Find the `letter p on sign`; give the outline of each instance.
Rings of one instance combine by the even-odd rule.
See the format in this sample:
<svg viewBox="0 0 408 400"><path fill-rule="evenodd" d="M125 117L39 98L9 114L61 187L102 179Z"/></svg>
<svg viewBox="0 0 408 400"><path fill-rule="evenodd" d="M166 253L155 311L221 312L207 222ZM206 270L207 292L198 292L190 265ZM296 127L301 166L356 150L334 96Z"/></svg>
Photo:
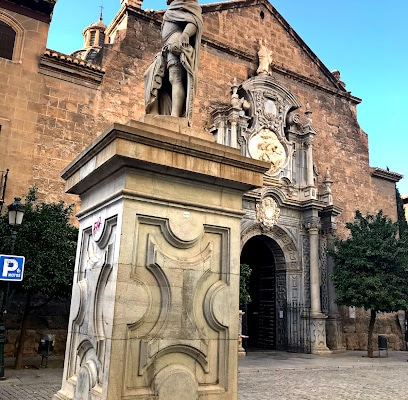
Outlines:
<svg viewBox="0 0 408 400"><path fill-rule="evenodd" d="M9 259L5 258L4 260L2 276L8 276L10 272L13 272L17 270L18 268L18 262L14 259Z"/></svg>
<svg viewBox="0 0 408 400"><path fill-rule="evenodd" d="M4 255L0 255L0 270L1 274L0 276L0 280L13 281L20 281L23 279L24 261L25 261L24 257L16 256Z"/></svg>

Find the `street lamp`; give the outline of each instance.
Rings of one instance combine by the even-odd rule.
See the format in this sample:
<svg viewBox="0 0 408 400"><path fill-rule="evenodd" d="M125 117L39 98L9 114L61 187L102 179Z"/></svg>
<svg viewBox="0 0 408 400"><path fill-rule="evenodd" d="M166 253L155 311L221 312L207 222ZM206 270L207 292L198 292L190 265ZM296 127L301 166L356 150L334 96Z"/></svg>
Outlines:
<svg viewBox="0 0 408 400"><path fill-rule="evenodd" d="M21 202L21 198L16 197L13 203L8 206L9 225L11 226L11 253L14 253L14 249L17 236L17 231L20 226L22 222L25 210L25 206ZM6 309L8 300L9 292L9 283L7 280L5 287L3 291L3 296L2 305L0 311L0 380L5 380L4 367L4 347L6 342L5 329L5 323Z"/></svg>
<svg viewBox="0 0 408 400"><path fill-rule="evenodd" d="M9 224L12 228L11 239L12 239L11 244L11 252L14 253L14 247L17 235L17 230L22 222L25 210L25 206L21 202L21 198L16 197L14 202L8 206L8 210Z"/></svg>

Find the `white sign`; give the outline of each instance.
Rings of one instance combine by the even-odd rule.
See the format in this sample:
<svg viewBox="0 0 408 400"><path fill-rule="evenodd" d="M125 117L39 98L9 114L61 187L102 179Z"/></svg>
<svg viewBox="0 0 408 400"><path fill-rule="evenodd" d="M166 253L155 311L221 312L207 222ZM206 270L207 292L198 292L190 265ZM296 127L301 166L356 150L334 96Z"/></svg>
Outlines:
<svg viewBox="0 0 408 400"><path fill-rule="evenodd" d="M23 275L25 258L23 256L5 255L0 255L0 280L7 281L23 281Z"/></svg>

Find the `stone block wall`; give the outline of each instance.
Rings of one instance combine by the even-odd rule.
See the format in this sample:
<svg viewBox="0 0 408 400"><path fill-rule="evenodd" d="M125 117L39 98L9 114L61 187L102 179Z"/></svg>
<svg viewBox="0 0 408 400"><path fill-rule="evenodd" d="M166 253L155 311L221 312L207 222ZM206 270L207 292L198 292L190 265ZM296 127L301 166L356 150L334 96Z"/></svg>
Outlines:
<svg viewBox="0 0 408 400"><path fill-rule="evenodd" d="M37 355L41 334L51 334L55 335L53 355L63 355L65 350L70 302L69 298L64 300L54 300L40 308L33 311L29 318L27 337L25 342L23 354L27 356L33 356ZM11 357L15 356L20 332L21 318L24 307L24 297L19 295L14 295L9 302L6 322L7 336L6 334L5 357Z"/></svg>
<svg viewBox="0 0 408 400"><path fill-rule="evenodd" d="M350 318L348 307L342 306L344 307L340 307L340 313L342 317L343 327L343 345L349 350L367 350L368 332L368 328L371 314L363 309L356 309L355 318ZM388 348L395 350L405 350L405 343L403 340L402 328L399 322L397 313L378 313L375 321L373 338L374 350L378 350L378 336L381 335L386 336L388 341Z"/></svg>
<svg viewBox="0 0 408 400"><path fill-rule="evenodd" d="M116 32L111 43L103 49L102 64L104 71L102 83L93 87L64 78L46 75L39 67L47 39L48 24L33 20L27 28L21 65L0 59L0 73L2 77L0 119L0 170L10 169L6 201L11 201L14 196L24 194L33 183L38 184L40 196L50 201L64 199L69 203L78 202L76 197L65 194L60 172L70 162L90 143L113 122L124 123L131 119L137 119L144 114L144 89L143 74L161 47L160 30L160 18L137 9L128 14L126 28ZM297 96L303 105L299 112L303 115L307 101L312 112L313 125L317 130L314 147L315 166L319 174L316 181L321 184L325 170L329 168L334 182L332 186L334 202L344 209L338 220L339 233L344 234L342 226L353 218L355 210L376 212L380 206L389 216L395 217L394 184L377 179L374 183L370 172L367 135L360 129L356 117L356 109L359 99L335 87L332 75L269 3L244 2L203 6L204 33L200 59L199 77L193 125L203 129L210 124L209 113L219 103L229 104L231 82L236 77L239 83L256 73L258 41L263 38L273 53L273 76ZM28 23L27 18L12 14L23 26ZM70 73L78 73L78 67L72 65Z"/></svg>
<svg viewBox="0 0 408 400"><path fill-rule="evenodd" d="M49 24L6 10L1 10L17 21L25 31L21 63L0 59L0 172L10 168L5 203L10 204L15 196L23 196L34 183L38 186L40 199L80 204L77 196L65 194L64 183L60 176L62 170L88 145L114 122L125 123L144 114L144 89L143 74L161 47L160 30L160 13L146 13L141 10L133 9L128 12L127 19L113 37L113 43L105 46L99 63L104 70L101 83L92 86L71 77L87 73L92 74L93 69L65 63L59 55L45 57L47 62L64 66L68 70L64 76L46 74L43 67ZM270 3L250 0L203 6L204 32L201 51L197 93L194 108L193 127L207 128L211 122L209 115L217 104L229 104L231 83L235 77L239 84L254 75L258 65L258 40L265 39L268 48L273 52L272 76L297 96L303 106L298 111L304 120L305 105L309 102L314 127L317 131L313 148L318 186L322 183L326 167L331 171L333 202L344 210L337 220L339 235L346 236L345 223L353 219L355 210L374 213L382 208L387 215L396 218L394 182L373 176L369 162L369 136L358 125L356 108L360 100L339 87L331 74L312 51L284 20ZM358 335L365 335L360 328L346 333L351 347L365 340Z"/></svg>

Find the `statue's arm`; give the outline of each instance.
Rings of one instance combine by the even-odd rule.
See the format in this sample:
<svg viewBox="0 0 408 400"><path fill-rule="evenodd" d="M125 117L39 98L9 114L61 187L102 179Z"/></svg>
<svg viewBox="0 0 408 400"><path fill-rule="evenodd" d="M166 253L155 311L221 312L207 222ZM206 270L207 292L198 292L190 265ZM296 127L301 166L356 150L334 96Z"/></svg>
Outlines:
<svg viewBox="0 0 408 400"><path fill-rule="evenodd" d="M192 23L187 23L180 38L181 45L183 46L187 46L189 43L189 38L196 34L197 30L197 27Z"/></svg>

